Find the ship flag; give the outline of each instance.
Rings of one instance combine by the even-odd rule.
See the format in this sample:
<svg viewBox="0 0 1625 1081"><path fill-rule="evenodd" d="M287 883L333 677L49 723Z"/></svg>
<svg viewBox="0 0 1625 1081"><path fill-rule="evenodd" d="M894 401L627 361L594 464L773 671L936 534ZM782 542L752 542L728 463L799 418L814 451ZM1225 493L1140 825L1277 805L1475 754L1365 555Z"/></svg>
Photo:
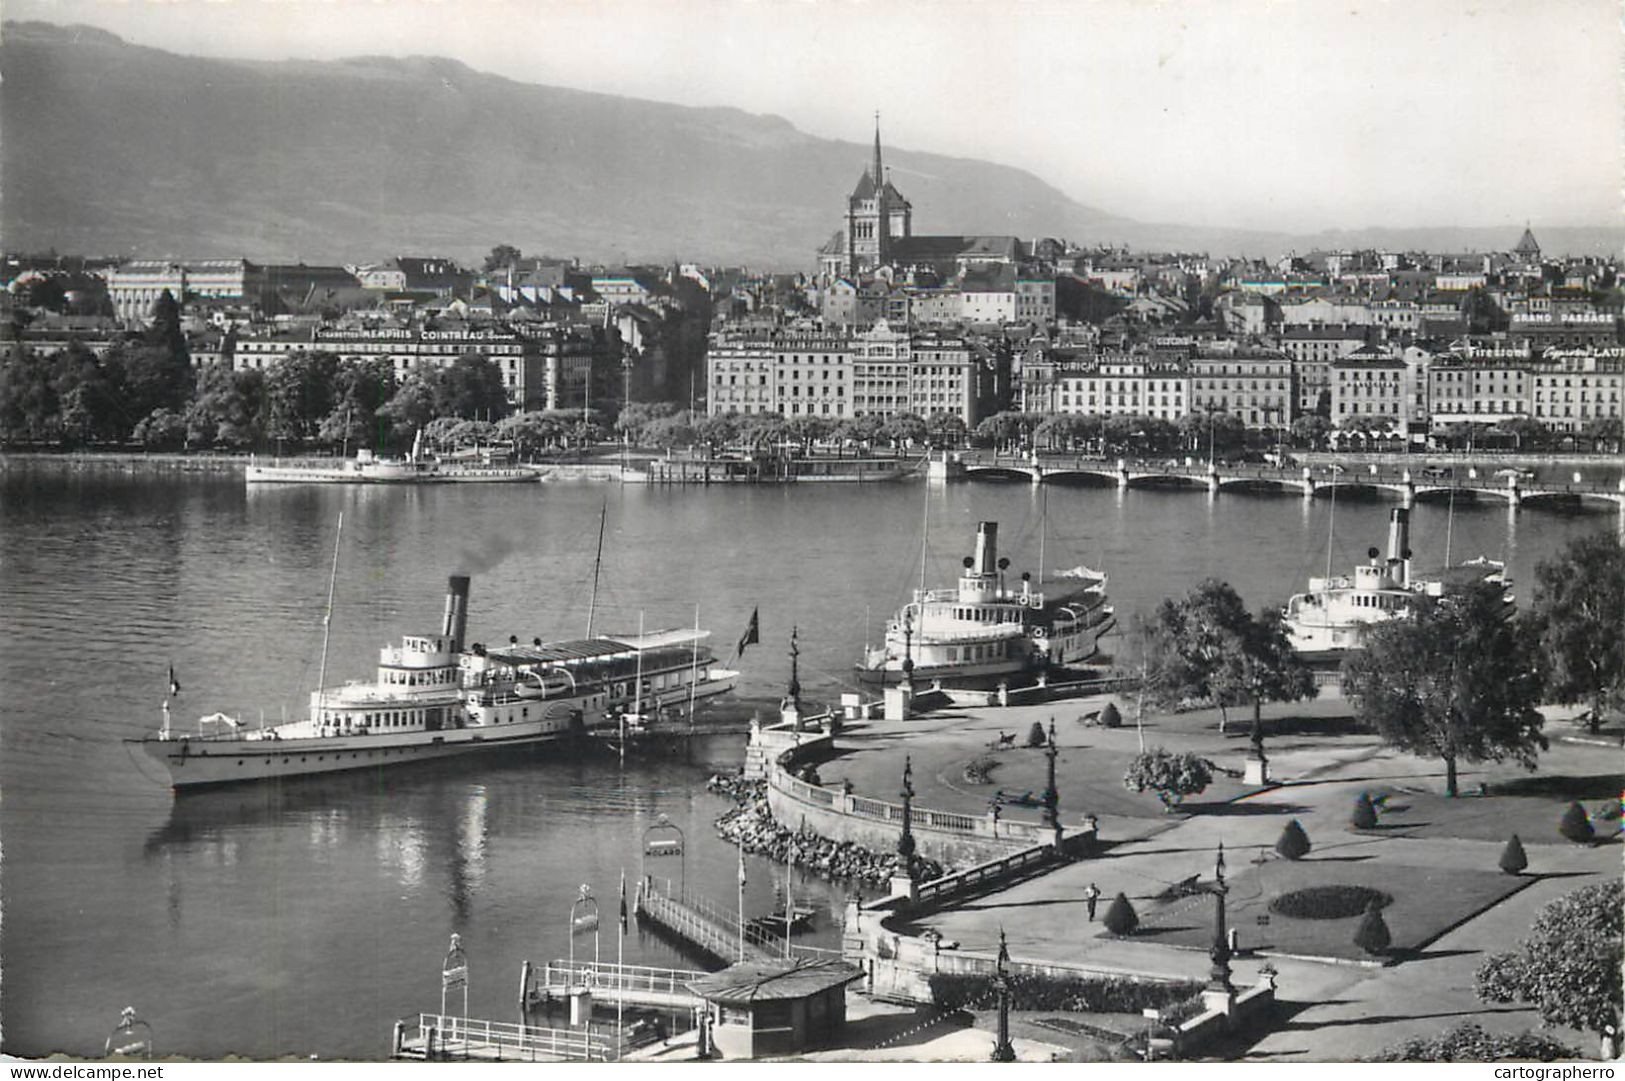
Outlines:
<svg viewBox="0 0 1625 1081"><path fill-rule="evenodd" d="M628 924L628 914L626 894L626 886L624 868L622 868L620 879L619 912L620 930L623 935L626 931Z"/></svg>
<svg viewBox="0 0 1625 1081"><path fill-rule="evenodd" d="M748 645L760 643L759 630L759 608L753 608L753 612L747 627L739 641L736 656L742 656L743 651Z"/></svg>
<svg viewBox="0 0 1625 1081"><path fill-rule="evenodd" d="M170 698L176 696L181 692L181 687L176 678L172 662L168 668L168 685Z"/></svg>

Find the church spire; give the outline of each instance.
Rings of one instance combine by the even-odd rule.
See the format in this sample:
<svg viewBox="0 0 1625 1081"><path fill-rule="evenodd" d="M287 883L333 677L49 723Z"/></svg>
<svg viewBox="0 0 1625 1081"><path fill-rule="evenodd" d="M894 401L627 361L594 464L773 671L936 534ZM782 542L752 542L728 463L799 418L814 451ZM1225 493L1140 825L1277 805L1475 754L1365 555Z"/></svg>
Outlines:
<svg viewBox="0 0 1625 1081"><path fill-rule="evenodd" d="M875 124L874 157L872 169L872 178L877 190L883 187L885 180L882 168L882 158L879 119L880 114L877 109L875 113Z"/></svg>

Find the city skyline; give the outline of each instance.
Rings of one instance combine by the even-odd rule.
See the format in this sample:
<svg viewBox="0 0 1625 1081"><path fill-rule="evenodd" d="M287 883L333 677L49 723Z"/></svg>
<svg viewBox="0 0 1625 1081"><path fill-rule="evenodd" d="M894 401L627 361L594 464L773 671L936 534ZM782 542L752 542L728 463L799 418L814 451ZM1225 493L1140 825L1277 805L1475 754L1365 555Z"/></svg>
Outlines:
<svg viewBox="0 0 1625 1081"><path fill-rule="evenodd" d="M585 5L533 3L250 4L246 2L118 5L60 0L14 0L7 17L98 26L134 42L185 54L258 60L383 55L442 55L509 79L675 103L777 115L818 138L863 141L878 109L888 147L991 160L1028 170L1080 202L1126 218L1197 226L1290 230L1520 225L1607 226L1617 224L1621 168L1620 35L1609 6L1592 4L1430 6L1229 3L1216 8L1127 3L991 5L907 3L872 11L867 5L694 2L660 7L631 0Z"/></svg>

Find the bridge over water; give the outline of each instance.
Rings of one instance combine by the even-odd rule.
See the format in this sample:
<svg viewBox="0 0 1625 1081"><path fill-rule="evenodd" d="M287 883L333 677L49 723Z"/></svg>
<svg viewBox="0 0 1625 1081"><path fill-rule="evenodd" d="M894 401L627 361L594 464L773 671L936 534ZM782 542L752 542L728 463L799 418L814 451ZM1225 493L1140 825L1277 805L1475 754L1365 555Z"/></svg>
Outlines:
<svg viewBox="0 0 1625 1081"><path fill-rule="evenodd" d="M1408 506L1419 500L1445 501L1454 496L1472 499L1499 499L1511 506L1613 504L1625 514L1625 477L1614 483L1575 480L1568 483L1539 481L1517 472L1502 471L1485 477L1477 468L1441 470L1375 465L1356 466L1280 467L1264 465L1233 466L1188 459L1156 461L1093 458L1079 455L1014 455L969 451L932 459L928 471L932 481L988 480L1025 481L1032 483L1078 482L1108 485L1123 489L1142 487L1183 488L1215 494L1224 491L1279 492L1309 498L1353 491L1382 493L1396 497Z"/></svg>

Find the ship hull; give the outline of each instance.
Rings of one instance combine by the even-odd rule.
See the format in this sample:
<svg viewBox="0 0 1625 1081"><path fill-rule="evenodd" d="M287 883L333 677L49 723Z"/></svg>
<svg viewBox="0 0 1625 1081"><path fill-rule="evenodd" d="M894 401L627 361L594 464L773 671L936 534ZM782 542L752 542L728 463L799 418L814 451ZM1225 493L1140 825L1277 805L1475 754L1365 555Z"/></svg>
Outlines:
<svg viewBox="0 0 1625 1081"><path fill-rule="evenodd" d="M180 791L255 781L365 769L502 749L510 750L565 739L572 733L550 726L516 724L493 731L464 728L440 732L295 739L200 739L151 737L133 742L167 769L172 789Z"/></svg>
<svg viewBox="0 0 1625 1081"><path fill-rule="evenodd" d="M245 475L246 482L253 484L330 484L407 485L461 483L538 483L541 475L523 468L458 472L442 472L414 475L363 474L350 470L310 468L249 466Z"/></svg>

